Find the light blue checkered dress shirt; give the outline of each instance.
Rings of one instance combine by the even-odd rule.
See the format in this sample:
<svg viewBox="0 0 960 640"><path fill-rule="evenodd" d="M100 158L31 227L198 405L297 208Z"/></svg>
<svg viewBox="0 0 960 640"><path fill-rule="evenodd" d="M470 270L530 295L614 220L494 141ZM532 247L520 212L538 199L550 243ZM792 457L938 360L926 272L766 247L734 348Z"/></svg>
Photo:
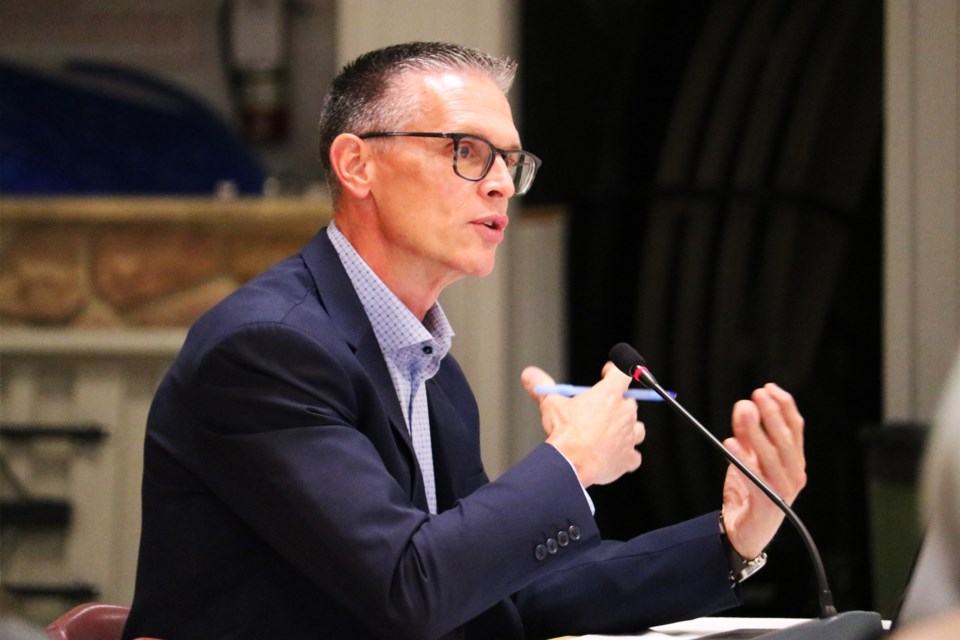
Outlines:
<svg viewBox="0 0 960 640"><path fill-rule="evenodd" d="M424 482L430 513L437 513L435 482L426 389L425 382L436 374L443 358L449 351L454 333L439 303L435 303L427 313L422 324L414 315L388 288L359 255L332 221L328 228L328 236L339 256L370 321L384 357L409 430Z"/></svg>

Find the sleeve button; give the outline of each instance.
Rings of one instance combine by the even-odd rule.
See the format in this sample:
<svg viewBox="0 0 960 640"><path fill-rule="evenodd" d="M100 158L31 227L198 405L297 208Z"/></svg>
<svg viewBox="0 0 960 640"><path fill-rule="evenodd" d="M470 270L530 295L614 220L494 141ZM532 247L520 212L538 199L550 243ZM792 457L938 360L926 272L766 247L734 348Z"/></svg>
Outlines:
<svg viewBox="0 0 960 640"><path fill-rule="evenodd" d="M566 531L561 530L557 534L556 540L560 547L565 547L569 544L570 540L570 535Z"/></svg>
<svg viewBox="0 0 960 640"><path fill-rule="evenodd" d="M538 544L535 549L535 557L537 561L542 561L546 558L548 554L547 547L543 544Z"/></svg>
<svg viewBox="0 0 960 640"><path fill-rule="evenodd" d="M580 540L581 536L581 532L579 527L575 525L570 525L567 530L571 541L576 542Z"/></svg>
<svg viewBox="0 0 960 640"><path fill-rule="evenodd" d="M546 549L548 554L553 555L558 552L559 546L557 540L553 538L548 538L546 541Z"/></svg>

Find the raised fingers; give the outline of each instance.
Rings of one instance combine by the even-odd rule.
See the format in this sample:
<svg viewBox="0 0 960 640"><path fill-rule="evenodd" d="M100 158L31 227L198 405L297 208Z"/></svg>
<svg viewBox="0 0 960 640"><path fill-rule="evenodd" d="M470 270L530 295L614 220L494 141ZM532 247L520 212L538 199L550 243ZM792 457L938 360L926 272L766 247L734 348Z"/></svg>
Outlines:
<svg viewBox="0 0 960 640"><path fill-rule="evenodd" d="M760 391L767 393L776 406L777 414L782 420L783 431L770 435L774 437L781 435L789 439L802 453L803 445L804 420L792 395L774 383L767 383ZM767 418L762 415L761 419L766 423Z"/></svg>
<svg viewBox="0 0 960 640"><path fill-rule="evenodd" d="M745 454L758 473L790 502L806 483L805 464L802 447L802 435L803 421L790 395L775 385L768 385L755 391L751 401L743 400L735 404L732 424L738 450L733 453Z"/></svg>
<svg viewBox="0 0 960 640"><path fill-rule="evenodd" d="M759 411L761 425L766 436L775 447L784 465L792 471L805 469L805 461L803 447L803 437L804 421L791 394L774 383L769 383L754 391L753 399Z"/></svg>

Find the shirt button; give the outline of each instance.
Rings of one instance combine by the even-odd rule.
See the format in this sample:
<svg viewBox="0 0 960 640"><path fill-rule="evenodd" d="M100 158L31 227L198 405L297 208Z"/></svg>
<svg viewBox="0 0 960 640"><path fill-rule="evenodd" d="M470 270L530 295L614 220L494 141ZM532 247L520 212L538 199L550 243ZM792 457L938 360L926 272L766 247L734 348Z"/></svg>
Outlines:
<svg viewBox="0 0 960 640"><path fill-rule="evenodd" d="M433 352L433 347L431 346L426 346L422 348L422 353L426 355L431 355Z"/></svg>
<svg viewBox="0 0 960 640"><path fill-rule="evenodd" d="M546 541L546 549L549 555L553 555L558 552L559 546L557 540L553 538L548 538Z"/></svg>
<svg viewBox="0 0 960 640"><path fill-rule="evenodd" d="M565 531L560 530L557 534L557 541L560 547L565 547L569 544L570 540L569 534Z"/></svg>
<svg viewBox="0 0 960 640"><path fill-rule="evenodd" d="M535 558L539 561L543 561L547 557L548 553L546 546L542 544L538 544L535 549Z"/></svg>
<svg viewBox="0 0 960 640"><path fill-rule="evenodd" d="M570 525L567 530L571 541L576 542L580 540L581 536L581 532L578 526L574 525Z"/></svg>

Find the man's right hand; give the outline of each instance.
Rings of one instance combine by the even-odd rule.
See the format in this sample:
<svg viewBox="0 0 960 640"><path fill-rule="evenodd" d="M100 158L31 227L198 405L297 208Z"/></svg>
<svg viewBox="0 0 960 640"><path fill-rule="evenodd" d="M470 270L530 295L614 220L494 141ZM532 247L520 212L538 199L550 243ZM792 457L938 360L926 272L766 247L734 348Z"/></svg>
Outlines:
<svg viewBox="0 0 960 640"><path fill-rule="evenodd" d="M552 377L538 367L527 367L521 374L522 383L528 392L539 404L542 426L547 438L546 442L558 449L573 465L583 486L587 487L593 484L608 484L628 472L634 471L640 466L641 456L635 447L643 441L645 434L644 424L637 421L637 404L635 400L623 398L623 394L629 386L630 378L608 362L603 369L601 380L590 389L574 397L537 394L534 390L537 385L554 384Z"/></svg>

